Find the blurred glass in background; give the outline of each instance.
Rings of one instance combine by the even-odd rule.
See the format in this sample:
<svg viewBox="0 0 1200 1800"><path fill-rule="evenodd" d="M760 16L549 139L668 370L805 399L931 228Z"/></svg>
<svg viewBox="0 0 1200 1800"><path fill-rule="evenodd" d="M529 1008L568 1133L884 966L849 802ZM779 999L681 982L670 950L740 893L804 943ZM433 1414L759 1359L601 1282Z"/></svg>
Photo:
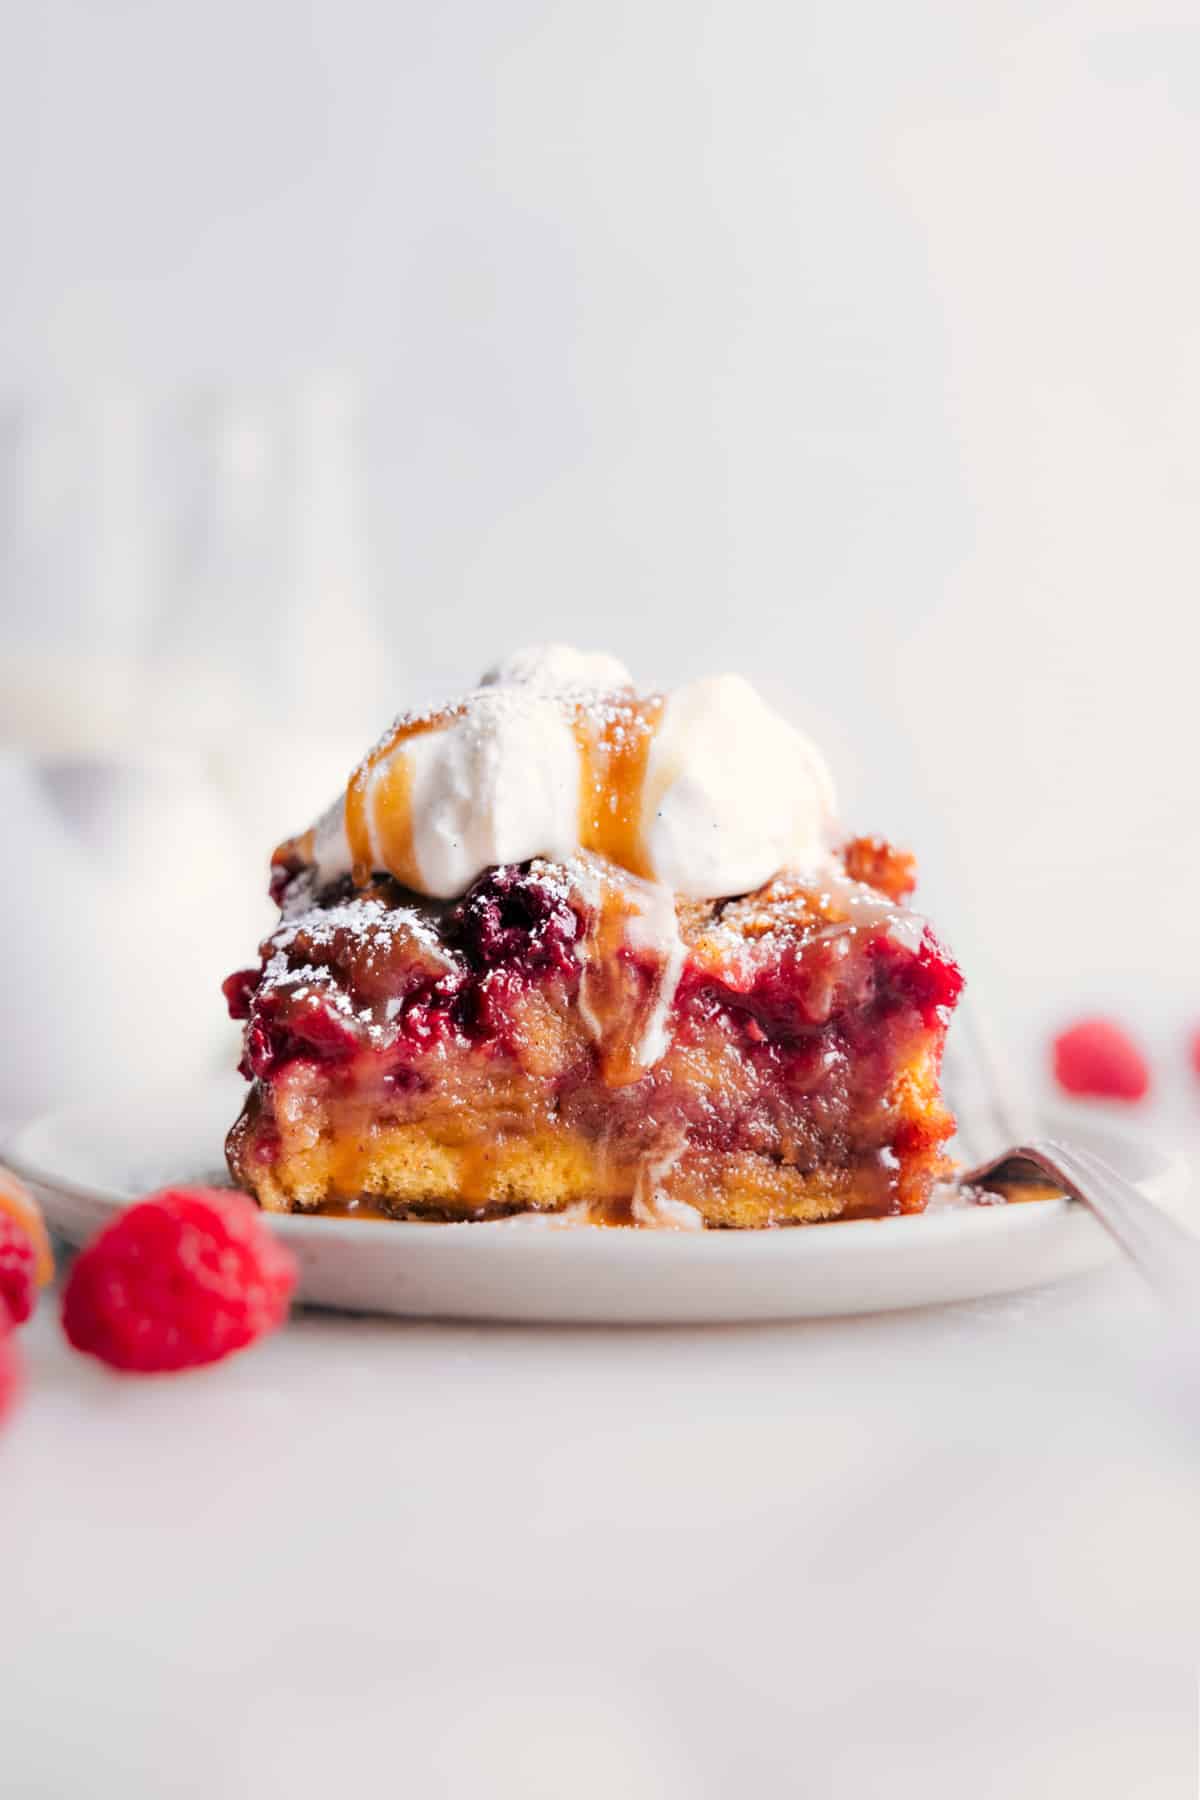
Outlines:
<svg viewBox="0 0 1200 1800"><path fill-rule="evenodd" d="M7 598L0 785L13 878L4 885L5 1013L24 1022L21 1054L7 1062L0 1091L0 1116L14 1117L70 1092L185 1077L236 1053L218 998L222 975L248 959L267 924L266 865L271 846L335 791L383 715L384 663L370 607L355 394L348 380L323 375L280 393L201 389L152 405L134 386L107 381L53 395L16 395L4 409L0 573Z"/></svg>

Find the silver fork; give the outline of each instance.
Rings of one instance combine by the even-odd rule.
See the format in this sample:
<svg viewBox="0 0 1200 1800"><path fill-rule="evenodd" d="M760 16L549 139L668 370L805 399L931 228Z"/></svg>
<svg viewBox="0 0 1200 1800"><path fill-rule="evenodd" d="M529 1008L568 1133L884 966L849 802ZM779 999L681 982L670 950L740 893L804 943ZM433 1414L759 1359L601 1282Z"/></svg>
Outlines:
<svg viewBox="0 0 1200 1800"><path fill-rule="evenodd" d="M1194 1324L1200 1316L1200 1238L1185 1230L1099 1156L1038 1131L1035 1111L1015 1073L1000 1054L976 1008L961 1004L950 1034L947 1053L947 1089L958 1118L957 1149L968 1166L959 1177L960 1186L980 1185L1000 1175L1018 1179L1032 1175L1048 1180L1089 1209L1161 1297L1184 1312Z"/></svg>

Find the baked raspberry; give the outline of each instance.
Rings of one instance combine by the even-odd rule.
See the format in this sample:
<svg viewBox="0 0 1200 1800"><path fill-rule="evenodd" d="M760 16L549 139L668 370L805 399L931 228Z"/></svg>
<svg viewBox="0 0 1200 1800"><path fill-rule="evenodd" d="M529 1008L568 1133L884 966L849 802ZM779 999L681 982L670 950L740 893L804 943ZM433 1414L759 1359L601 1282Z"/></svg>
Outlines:
<svg viewBox="0 0 1200 1800"><path fill-rule="evenodd" d="M540 879L526 866L500 865L478 879L451 915L472 966L486 971L501 965L514 965L528 975L550 968L576 982L580 966L574 950L581 929L579 917L562 891L546 879Z"/></svg>
<svg viewBox="0 0 1200 1800"><path fill-rule="evenodd" d="M210 1363L244 1347L284 1322L296 1280L295 1260L266 1228L254 1203L244 1193L180 1188L164 1190L136 1203L104 1227L73 1263L63 1297L62 1323L71 1345L123 1370L145 1373L177 1370Z"/></svg>
<svg viewBox="0 0 1200 1800"><path fill-rule="evenodd" d="M36 1254L33 1242L27 1230L7 1213L0 1213L0 1312L6 1311L12 1324L23 1324L33 1312L37 1296Z"/></svg>
<svg viewBox="0 0 1200 1800"><path fill-rule="evenodd" d="M272 995L249 1026L245 1038L245 1065L252 1076L265 1080L277 1068L297 1057L332 1063L352 1056L359 1042L354 1030L344 1017L339 1017L320 994L308 992L301 994L283 992Z"/></svg>
<svg viewBox="0 0 1200 1800"><path fill-rule="evenodd" d="M238 970L222 982L222 991L226 1001L230 1018L237 1021L245 1020L249 1015L252 1001L261 981L262 972L260 968Z"/></svg>
<svg viewBox="0 0 1200 1800"><path fill-rule="evenodd" d="M1142 1052L1120 1025L1107 1018L1089 1018L1077 1022L1057 1035L1053 1043L1054 1072L1061 1087L1071 1094L1136 1101L1144 1097L1150 1085L1149 1069Z"/></svg>

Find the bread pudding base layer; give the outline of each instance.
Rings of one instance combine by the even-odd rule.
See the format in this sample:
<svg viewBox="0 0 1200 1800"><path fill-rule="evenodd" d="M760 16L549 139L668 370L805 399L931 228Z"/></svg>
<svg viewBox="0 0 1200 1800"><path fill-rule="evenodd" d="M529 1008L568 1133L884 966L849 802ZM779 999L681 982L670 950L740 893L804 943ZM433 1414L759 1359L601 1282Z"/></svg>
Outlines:
<svg viewBox="0 0 1200 1800"><path fill-rule="evenodd" d="M604 1225L702 1225L736 1228L813 1223L844 1216L881 1216L899 1210L892 1171L875 1155L845 1167L803 1171L747 1150L682 1152L668 1169L616 1163L581 1135L561 1129L510 1137L469 1134L461 1143L420 1124L385 1124L363 1118L356 1127L329 1129L317 1108L295 1132L257 1182L259 1202L270 1211L367 1212L407 1219L481 1220L525 1212L570 1212L579 1220ZM937 1154L926 1158L920 1172L932 1181L943 1167ZM253 1134L252 1114L235 1132Z"/></svg>
<svg viewBox="0 0 1200 1800"><path fill-rule="evenodd" d="M608 872L601 905L590 872L553 864L494 869L457 906L428 905L390 881L313 895L301 881L284 901L284 924L263 946L263 964L226 984L235 1013L245 1018L250 1095L227 1145L232 1175L270 1210L372 1211L397 1218L488 1219L518 1212L563 1213L597 1223L752 1228L921 1210L944 1165L942 1146L953 1125L938 1091L942 1040L960 978L927 929L887 891L911 866L875 845L820 886L792 874L732 903L677 903L669 921L673 948L647 934L635 878Z"/></svg>

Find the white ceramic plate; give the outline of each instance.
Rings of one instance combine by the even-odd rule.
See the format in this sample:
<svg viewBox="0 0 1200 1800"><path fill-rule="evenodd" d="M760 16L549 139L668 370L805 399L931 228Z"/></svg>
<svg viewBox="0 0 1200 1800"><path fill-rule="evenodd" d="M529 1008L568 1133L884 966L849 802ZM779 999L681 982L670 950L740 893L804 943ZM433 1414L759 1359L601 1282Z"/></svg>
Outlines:
<svg viewBox="0 0 1200 1800"><path fill-rule="evenodd" d="M896 1309L1012 1292L1090 1270L1113 1255L1108 1238L1081 1206L1064 1200L1012 1206L951 1206L914 1217L774 1231L689 1233L559 1227L530 1218L470 1225L271 1216L270 1223L300 1259L302 1299L350 1311L556 1322L665 1323L800 1318ZM225 1180L221 1143L242 1101L242 1084L231 1077L168 1099L138 1095L126 1113L110 1104L70 1108L43 1117L22 1129L5 1152L35 1189L54 1228L71 1243L83 1241L130 1198L172 1181ZM1188 1187L1186 1159L1169 1156L1135 1131L1083 1110L1057 1120L1058 1129L1118 1164L1149 1195L1177 1211Z"/></svg>

